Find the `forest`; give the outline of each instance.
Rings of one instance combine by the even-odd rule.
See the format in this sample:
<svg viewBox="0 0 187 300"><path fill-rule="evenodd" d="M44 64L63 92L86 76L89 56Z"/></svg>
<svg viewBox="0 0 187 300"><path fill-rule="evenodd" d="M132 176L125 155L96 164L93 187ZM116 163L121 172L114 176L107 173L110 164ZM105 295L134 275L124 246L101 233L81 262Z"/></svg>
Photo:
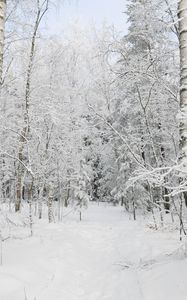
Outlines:
<svg viewBox="0 0 187 300"><path fill-rule="evenodd" d="M92 25L86 28L79 22L73 22L65 28L61 36L55 33L49 36L44 26L49 12L54 6L63 10L64 1L50 0L0 0L0 189L0 300L7 300L85 300L186 300L187 290L179 275L182 261L181 275L186 276L187 236L187 0L124 0L124 13L127 18L128 32L120 32L112 25L105 22L99 27ZM38 273L38 278L34 281L34 272ZM162 268L155 267L158 263L163 264ZM29 261L36 269L30 269ZM67 276L61 277L64 269ZM172 288L167 285L174 281ZM107 274L107 270L111 272L111 278Z"/></svg>

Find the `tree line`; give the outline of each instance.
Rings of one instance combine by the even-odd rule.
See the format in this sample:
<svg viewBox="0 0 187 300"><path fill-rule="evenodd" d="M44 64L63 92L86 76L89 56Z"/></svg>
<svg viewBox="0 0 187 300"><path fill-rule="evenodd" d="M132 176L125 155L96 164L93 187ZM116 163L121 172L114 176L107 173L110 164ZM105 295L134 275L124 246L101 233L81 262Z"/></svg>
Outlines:
<svg viewBox="0 0 187 300"><path fill-rule="evenodd" d="M176 215L179 221L181 232L185 233L184 222L187 199L186 185L187 127L186 115L187 97L187 46L186 21L187 5L186 0L177 1L173 0L130 0L127 5L128 31L126 35L118 33L114 26L103 25L99 30L92 27L84 29L77 23L66 28L62 37L57 36L49 37L42 27L52 4L50 1L9 1L2 0L0 4L0 44L1 118L0 130L1 144L0 177L1 205L6 204L17 212L21 211L23 205L28 205L31 225L33 212L42 219L43 208L47 205L49 222L54 221L54 206L56 207L59 221L63 216L63 208L69 206L78 208L81 217L82 208L87 206L89 201L104 201L116 204L120 204L136 218L137 212L141 211L152 215L155 229L163 225L166 214L170 214L173 221Z"/></svg>

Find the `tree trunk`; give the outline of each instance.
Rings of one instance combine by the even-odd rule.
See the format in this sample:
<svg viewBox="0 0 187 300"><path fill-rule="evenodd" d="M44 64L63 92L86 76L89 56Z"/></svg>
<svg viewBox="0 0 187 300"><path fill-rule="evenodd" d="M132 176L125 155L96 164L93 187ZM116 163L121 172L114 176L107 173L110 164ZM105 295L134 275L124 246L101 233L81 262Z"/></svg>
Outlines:
<svg viewBox="0 0 187 300"><path fill-rule="evenodd" d="M52 223L53 221L53 197L52 188L49 188L48 201L48 219L49 223Z"/></svg>
<svg viewBox="0 0 187 300"><path fill-rule="evenodd" d="M179 25L179 36L180 58L180 108L181 112L180 133L180 161L182 162L184 171L186 172L187 162L187 0L180 0L179 3L178 9ZM182 238L182 229L183 225L182 220L182 199L181 197L180 208L180 241ZM186 190L183 194L183 195L185 202L186 204L187 202L187 192Z"/></svg>
<svg viewBox="0 0 187 300"><path fill-rule="evenodd" d="M38 215L39 219L42 219L42 212L43 202L44 190L44 186L46 185L41 185L43 186L40 186L38 193Z"/></svg>
<svg viewBox="0 0 187 300"><path fill-rule="evenodd" d="M170 201L169 192L167 188L165 186L163 189L163 193L164 207L166 214L170 212L170 206L171 208Z"/></svg>
<svg viewBox="0 0 187 300"><path fill-rule="evenodd" d="M187 1L185 0L180 0L179 3L178 11L179 23L179 35L180 57L180 104L181 114L180 133L180 145L181 153L180 157L183 161L185 166L186 164L187 166Z"/></svg>
<svg viewBox="0 0 187 300"><path fill-rule="evenodd" d="M3 64L3 58L4 42L4 32L5 22L6 6L6 0L0 0L0 87L2 84L2 80Z"/></svg>
<svg viewBox="0 0 187 300"><path fill-rule="evenodd" d="M19 173L17 180L16 189L16 193L15 208L15 212L17 212L21 210L21 203L22 187L22 177ZM20 174L19 168L18 166L18 171Z"/></svg>
<svg viewBox="0 0 187 300"><path fill-rule="evenodd" d="M33 181L34 180L32 177L32 180L29 186L28 190L28 194L29 210L29 217L30 231L30 235L33 236L33 218L32 203L32 197Z"/></svg>
<svg viewBox="0 0 187 300"><path fill-rule="evenodd" d="M18 158L20 162L18 168L17 177L17 191L16 193L17 197L15 207L15 211L19 211L20 210L21 202L21 194L19 189L21 188L22 183L23 171L23 167L20 163L23 162L23 154L25 146L26 143L27 147L28 147L28 136L30 132L30 119L29 115L30 105L31 81L32 70L33 68L35 50L37 33L39 25L41 21L41 20L48 8L48 2L49 1L45 0L42 6L46 5L46 6L43 12L41 7L39 5L39 0L38 3L38 8L35 21L31 44L29 59L26 75L25 99L24 116L24 125L20 136L19 145L19 149ZM27 158L29 162L29 155L27 152ZM28 148L27 150L28 153Z"/></svg>

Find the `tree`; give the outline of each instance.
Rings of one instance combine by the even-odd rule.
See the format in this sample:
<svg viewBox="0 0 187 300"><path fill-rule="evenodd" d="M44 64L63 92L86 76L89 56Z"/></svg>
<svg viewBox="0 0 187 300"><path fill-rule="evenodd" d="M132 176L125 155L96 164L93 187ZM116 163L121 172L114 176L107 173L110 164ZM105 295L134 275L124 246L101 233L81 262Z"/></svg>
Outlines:
<svg viewBox="0 0 187 300"><path fill-rule="evenodd" d="M24 171L23 169L23 165L21 164L24 160L24 155L23 151L26 143L28 148L28 144L27 140L29 139L29 135L31 134L30 121L30 104L31 82L31 76L33 68L34 58L36 43L36 39L39 26L42 19L48 9L48 0L43 1L41 5L39 0L37 0L36 7L37 7L33 33L32 35L30 51L28 64L26 72L26 85L25 90L24 117L24 125L20 135L19 146L18 156L19 164L18 162L17 179L17 185L16 196L15 211L19 211L20 209L21 202L22 196L22 183ZM29 190L32 190L33 182L33 176L30 181L31 181L30 185ZM27 153L27 157L26 159L28 162L30 168L30 160L29 153ZM31 196L32 192L29 192L30 197ZM31 199L29 199L30 203Z"/></svg>
<svg viewBox="0 0 187 300"><path fill-rule="evenodd" d="M181 115L180 134L181 154L181 158L184 159L183 161L185 167L187 163L187 1L185 0L181 0L179 3L178 13L179 19L179 37L180 45L179 43L180 49L180 101Z"/></svg>
<svg viewBox="0 0 187 300"><path fill-rule="evenodd" d="M4 33L5 23L6 7L6 0L0 0L0 84L2 84L2 80L3 64L3 60L4 44L4 38L5 34Z"/></svg>
<svg viewBox="0 0 187 300"><path fill-rule="evenodd" d="M145 208L149 211L154 208L168 212L170 208L170 201L169 192L166 186L169 181L173 185L175 181L171 175L159 181L159 176L154 178L148 174L152 171L150 170L162 169L171 167L178 154L178 124L176 117L179 108L178 101L178 75L175 71L179 62L178 50L177 29L176 24L174 23L176 8L173 1L133 0L129 1L127 13L130 21L129 33L118 42L114 42L112 47L110 47L109 52L116 53L116 63L111 65L112 71L116 74L115 85L115 89L118 93L113 102L113 109L110 118L109 128L113 128L113 145L115 149L118 172L115 188L113 189L112 193L115 198L128 203L136 201L136 206ZM130 196L134 193L134 197Z"/></svg>
<svg viewBox="0 0 187 300"><path fill-rule="evenodd" d="M83 209L88 207L88 205L90 198L90 194L89 187L90 179L87 171L88 167L86 163L86 161L82 160L80 162L80 170L77 181L77 188L75 191L75 196L77 200L77 204L76 205L79 212L80 222L82 219L82 213Z"/></svg>

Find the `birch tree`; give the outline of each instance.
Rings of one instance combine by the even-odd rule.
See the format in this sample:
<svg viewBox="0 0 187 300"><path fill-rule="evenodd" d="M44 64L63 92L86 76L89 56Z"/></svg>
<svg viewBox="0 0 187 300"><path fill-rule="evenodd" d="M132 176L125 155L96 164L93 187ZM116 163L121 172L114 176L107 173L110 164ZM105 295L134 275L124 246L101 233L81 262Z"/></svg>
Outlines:
<svg viewBox="0 0 187 300"><path fill-rule="evenodd" d="M179 16L179 26L180 56L180 99L181 117L180 132L181 154L181 158L184 158L184 165L187 166L187 0L181 0L179 3L178 18Z"/></svg>
<svg viewBox="0 0 187 300"><path fill-rule="evenodd" d="M0 85L2 84L2 80L3 64L3 59L4 43L4 35L5 37L4 31L5 23L6 7L6 0L0 0Z"/></svg>
<svg viewBox="0 0 187 300"><path fill-rule="evenodd" d="M181 112L180 117L180 154L179 158L181 163L182 163L182 168L184 172L184 174L182 174L183 179L184 179L186 171L187 165L187 0L183 0L179 1L178 9L179 27L179 37L180 59L180 108ZM186 206L187 204L187 191L184 191L183 194L185 202ZM182 213L182 197L181 199L181 215ZM182 177L181 180L182 182Z"/></svg>
<svg viewBox="0 0 187 300"><path fill-rule="evenodd" d="M36 45L36 39L39 26L43 17L47 11L48 9L48 0L43 1L41 5L40 0L37 0L36 4L37 8L36 13L34 28L31 41L31 45L28 64L26 75L25 99L24 110L24 124L23 129L20 136L19 147L18 158L20 162L23 162L23 153L25 145L26 143L28 147L27 140L29 138L30 128L30 118L29 114L30 108L30 104L31 82L31 78L34 60L35 49ZM22 164L19 163L18 167L17 178L17 185L16 196L15 211L19 211L20 209L22 194L22 184L23 176L24 172ZM30 160L28 152L27 153L27 160L30 165ZM31 182L31 187L33 184L33 182ZM33 181L33 178L30 180Z"/></svg>

